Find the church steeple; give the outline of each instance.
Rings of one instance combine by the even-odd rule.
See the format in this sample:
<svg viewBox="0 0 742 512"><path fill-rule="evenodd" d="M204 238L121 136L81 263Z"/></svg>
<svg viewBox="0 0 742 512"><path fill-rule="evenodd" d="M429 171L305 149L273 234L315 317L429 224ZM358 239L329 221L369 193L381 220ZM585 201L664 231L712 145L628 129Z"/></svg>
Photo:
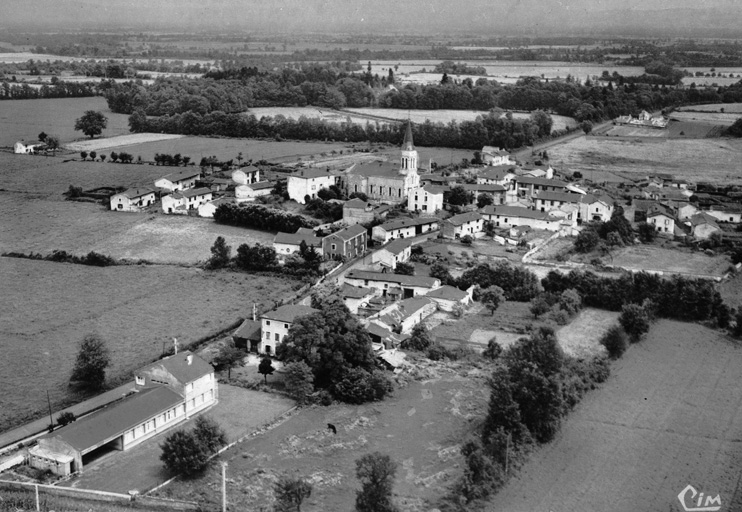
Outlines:
<svg viewBox="0 0 742 512"><path fill-rule="evenodd" d="M408 121L404 138L401 150L401 164L400 173L405 174L417 172L417 168L418 154L414 146L411 126L411 122Z"/></svg>
<svg viewBox="0 0 742 512"><path fill-rule="evenodd" d="M411 122L408 121L404 138L402 146L403 151L411 151L415 149L414 146L411 126Z"/></svg>

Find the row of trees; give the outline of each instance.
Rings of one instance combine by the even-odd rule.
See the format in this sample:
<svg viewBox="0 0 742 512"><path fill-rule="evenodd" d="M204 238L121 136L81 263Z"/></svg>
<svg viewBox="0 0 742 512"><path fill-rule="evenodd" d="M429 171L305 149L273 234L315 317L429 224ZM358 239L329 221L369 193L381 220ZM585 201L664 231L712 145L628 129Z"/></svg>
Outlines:
<svg viewBox="0 0 742 512"><path fill-rule="evenodd" d="M2 82L0 89L0 100L32 99L55 98L90 97L101 94L99 87L95 84L91 83L69 82L58 81L52 84L45 84L38 87L23 83L18 83Z"/></svg>
<svg viewBox="0 0 742 512"><path fill-rule="evenodd" d="M177 166L183 165L184 166L188 166L192 158L188 156L182 156L179 152L173 155L169 154L165 154L155 153L154 160L156 165Z"/></svg>
<svg viewBox="0 0 742 512"><path fill-rule="evenodd" d="M305 241L301 243L299 253L287 257L282 265L278 262L277 253L273 247L256 244L252 246L248 244L242 244L237 248L236 255L232 257L231 246L227 245L225 239L219 235L210 249L212 255L206 264L206 268L213 270L225 268L233 268L246 271L270 271L298 277L317 277L320 272L321 257L312 247L308 247Z"/></svg>
<svg viewBox="0 0 742 512"><path fill-rule="evenodd" d="M288 233L294 233L300 228L310 228L315 225L303 217L283 211L256 204L239 205L229 204L223 204L218 206L214 214L214 218L217 223L271 231L278 231Z"/></svg>

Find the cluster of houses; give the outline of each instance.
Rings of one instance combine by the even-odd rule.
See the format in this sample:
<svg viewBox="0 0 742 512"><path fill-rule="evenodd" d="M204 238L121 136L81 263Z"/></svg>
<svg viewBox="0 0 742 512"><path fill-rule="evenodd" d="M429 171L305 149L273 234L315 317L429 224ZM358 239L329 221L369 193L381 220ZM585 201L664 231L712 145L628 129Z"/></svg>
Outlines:
<svg viewBox="0 0 742 512"><path fill-rule="evenodd" d="M649 113L644 110L636 117L630 115L617 117L615 121L616 124L655 128L662 129L666 128L669 122L668 118L660 117L654 117Z"/></svg>

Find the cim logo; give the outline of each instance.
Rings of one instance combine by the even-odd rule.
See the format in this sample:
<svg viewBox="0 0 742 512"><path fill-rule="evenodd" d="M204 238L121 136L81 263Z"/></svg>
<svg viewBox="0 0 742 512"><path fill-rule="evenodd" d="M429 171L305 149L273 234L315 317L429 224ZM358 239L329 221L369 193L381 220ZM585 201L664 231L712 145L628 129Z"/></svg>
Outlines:
<svg viewBox="0 0 742 512"><path fill-rule="evenodd" d="M689 484L678 494L678 498L683 508L687 512L715 512L721 510L721 500L718 494L714 497L708 496L704 496L703 492L700 493Z"/></svg>

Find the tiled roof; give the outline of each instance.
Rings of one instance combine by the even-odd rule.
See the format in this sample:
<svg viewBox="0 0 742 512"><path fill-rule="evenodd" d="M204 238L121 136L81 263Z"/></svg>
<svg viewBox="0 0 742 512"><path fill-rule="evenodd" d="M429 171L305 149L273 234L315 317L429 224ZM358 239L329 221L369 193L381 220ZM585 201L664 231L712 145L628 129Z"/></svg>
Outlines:
<svg viewBox="0 0 742 512"><path fill-rule="evenodd" d="M441 287L426 294L426 297L431 298L437 298L441 299L448 300L460 301L467 297L467 293L457 288L447 285Z"/></svg>
<svg viewBox="0 0 742 512"><path fill-rule="evenodd" d="M455 226L459 226L464 224L468 222L475 221L483 219L482 218L481 214L477 212L466 212L446 219L446 223L447 222Z"/></svg>
<svg viewBox="0 0 742 512"><path fill-rule="evenodd" d="M548 213L529 209L527 208L508 206L496 205L490 205L481 210L484 215L497 215L518 218L526 218L544 220L550 220Z"/></svg>
<svg viewBox="0 0 742 512"><path fill-rule="evenodd" d="M296 172L290 175L289 178L309 179L323 177L334 177L335 175L328 171L321 169L317 169L312 168L308 169L304 169Z"/></svg>
<svg viewBox="0 0 742 512"><path fill-rule="evenodd" d="M251 340L259 341L261 338L261 321L254 321L250 319L246 319L233 334L233 338L237 338Z"/></svg>
<svg viewBox="0 0 742 512"><path fill-rule="evenodd" d="M208 188L202 187L200 188L196 188L179 191L172 194L173 198L184 198L195 197L203 195L212 194L212 191Z"/></svg>
<svg viewBox="0 0 742 512"><path fill-rule="evenodd" d="M355 286L345 283L340 287L340 295L344 298L354 298L358 299L366 297L374 293L372 289L361 287Z"/></svg>
<svg viewBox="0 0 742 512"><path fill-rule="evenodd" d="M272 182L268 181L260 181L262 182L258 182L250 184L244 185L255 191L259 190L263 190L268 188L272 188L276 185Z"/></svg>
<svg viewBox="0 0 742 512"><path fill-rule="evenodd" d="M276 244L300 245L303 240L309 247L310 245L319 246L322 242L322 238L316 236L313 230L309 228L299 228L296 233L288 233L278 232L274 238L273 243Z"/></svg>
<svg viewBox="0 0 742 512"><path fill-rule="evenodd" d="M537 195L533 199L540 200L545 200L558 201L570 203L581 203L584 196L581 194L560 192L548 191L539 191Z"/></svg>
<svg viewBox="0 0 742 512"><path fill-rule="evenodd" d="M183 351L159 360L137 371L136 374L141 375L153 370L163 370L171 374L180 382L185 384L196 380L206 375L214 372L214 368L208 363L198 356L189 351ZM189 355L191 360L189 365Z"/></svg>
<svg viewBox="0 0 742 512"><path fill-rule="evenodd" d="M440 219L433 217L425 218L421 218L413 219L410 218L398 219L393 220L380 225L379 227L384 229L387 231L408 227L438 223Z"/></svg>
<svg viewBox="0 0 742 512"><path fill-rule="evenodd" d="M138 188L132 188L128 189L120 194L125 196L130 199L132 199L153 193L155 193L153 189L146 187Z"/></svg>
<svg viewBox="0 0 742 512"><path fill-rule="evenodd" d="M307 316L317 312L317 310L308 306L298 305L283 305L275 310L265 313L260 317L263 318L290 323L301 317Z"/></svg>
<svg viewBox="0 0 742 512"><path fill-rule="evenodd" d="M346 241L352 240L354 238L362 234L367 233L367 229L359 224L356 224L336 232L329 236L334 235Z"/></svg>
<svg viewBox="0 0 742 512"><path fill-rule="evenodd" d="M358 209L364 209L371 204L358 198L353 199L348 201L343 205L343 208Z"/></svg>
<svg viewBox="0 0 742 512"><path fill-rule="evenodd" d="M541 178L532 177L524 176L516 178L517 183L521 184L540 185L549 186L559 188L564 188L568 185L566 183L558 180Z"/></svg>
<svg viewBox="0 0 742 512"><path fill-rule="evenodd" d="M405 249L409 248L412 244L411 240L402 238L400 238L392 241L381 249L396 255L402 253Z"/></svg>
<svg viewBox="0 0 742 512"><path fill-rule="evenodd" d="M465 184L461 185L466 191L483 192L496 192L500 193L506 191L506 188L501 185L495 184Z"/></svg>
<svg viewBox="0 0 742 512"><path fill-rule="evenodd" d="M434 289L440 282L438 279L425 276L410 276L398 274L385 273L357 270L352 270L346 274L346 279L354 279L394 283L403 286L416 286Z"/></svg>
<svg viewBox="0 0 742 512"><path fill-rule="evenodd" d="M191 178L200 176L200 170L185 170L175 173L171 173L161 177L160 179L166 179L173 183Z"/></svg>
<svg viewBox="0 0 742 512"><path fill-rule="evenodd" d="M395 162L376 162L372 163L367 163L357 164L349 170L349 174L364 176L384 176L391 177L398 176L401 180L404 176L400 172L400 165Z"/></svg>

